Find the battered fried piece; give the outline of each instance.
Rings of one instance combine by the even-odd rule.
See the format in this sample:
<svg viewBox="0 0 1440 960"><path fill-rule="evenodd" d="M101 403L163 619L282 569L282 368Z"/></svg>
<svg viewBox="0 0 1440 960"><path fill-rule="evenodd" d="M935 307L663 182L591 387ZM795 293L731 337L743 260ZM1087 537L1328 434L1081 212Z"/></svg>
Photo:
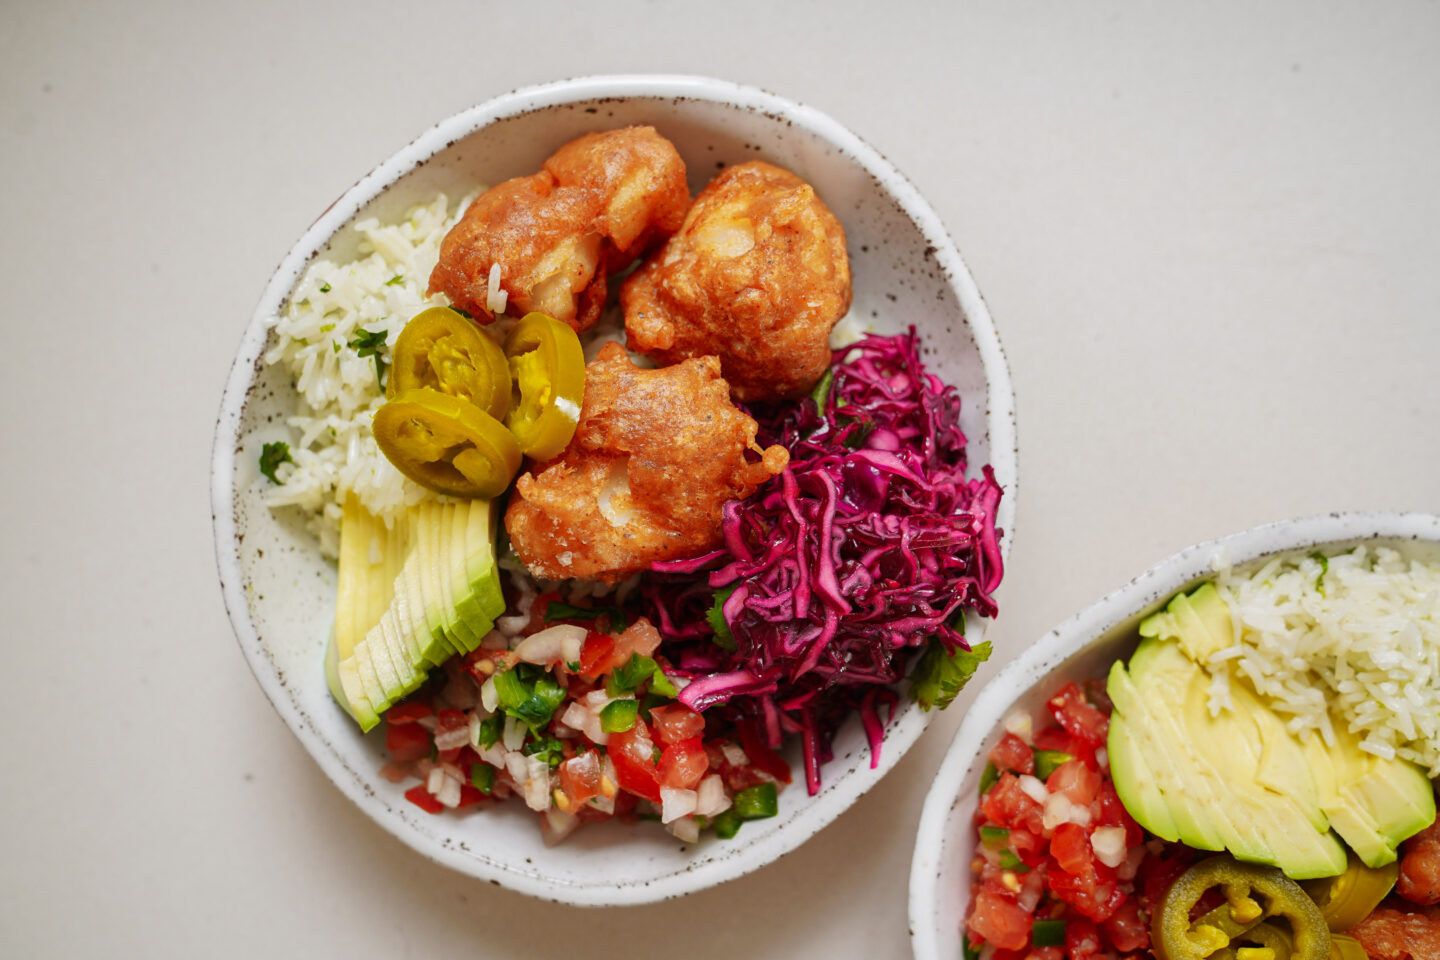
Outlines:
<svg viewBox="0 0 1440 960"><path fill-rule="evenodd" d="M696 198L679 231L621 287L629 346L665 365L691 356L717 355L737 400L752 401L798 397L811 390L830 362L829 333L851 304L851 278L843 227L808 184L790 172L759 160L723 169Z"/></svg>
<svg viewBox="0 0 1440 960"><path fill-rule="evenodd" d="M1359 924L1345 932L1360 942L1371 960L1440 960L1440 909L1433 907L1411 907L1392 897Z"/></svg>
<svg viewBox="0 0 1440 960"><path fill-rule="evenodd" d="M1414 903L1429 905L1440 902L1440 820L1407 840L1402 846L1402 856L1396 888L1397 894Z"/></svg>
<svg viewBox="0 0 1440 960"><path fill-rule="evenodd" d="M501 265L500 287L508 296L506 312L519 315L532 311L547 313L582 332L594 323L605 303L607 273L626 268L649 248L678 229L690 200L684 164L674 146L651 127L632 127L581 136L551 155L540 173L505 181L477 198L442 242L440 258L430 277L429 293L445 292L453 304L487 323L495 316L487 306L492 265Z"/></svg>
<svg viewBox="0 0 1440 960"><path fill-rule="evenodd" d="M757 423L734 407L717 358L701 356L657 371L637 368L619 343L610 342L587 368L584 400L575 436L560 457L520 476L506 512L506 527L517 554L534 575L547 579L575 578L616 582L647 568L654 561L687 557L711 549L721 542L721 508L726 501L745 497L787 465L788 453L778 444L762 451L755 442Z"/></svg>

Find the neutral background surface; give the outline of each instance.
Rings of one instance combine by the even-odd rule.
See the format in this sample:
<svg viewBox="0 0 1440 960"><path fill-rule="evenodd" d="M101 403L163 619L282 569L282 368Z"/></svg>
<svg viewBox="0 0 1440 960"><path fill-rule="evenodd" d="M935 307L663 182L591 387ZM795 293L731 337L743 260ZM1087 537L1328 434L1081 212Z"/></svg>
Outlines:
<svg viewBox="0 0 1440 960"><path fill-rule="evenodd" d="M1340 509L1440 509L1440 315L1440 4L999 4L737 3L699 7L613 0L602 5L448 3L0 4L0 275L5 281L0 587L7 692L0 752L0 953L6 956L619 957L899 957L906 954L906 881L919 805L962 712L945 714L886 781L806 846L759 873L678 903L591 912L542 904L451 873L416 856L349 806L276 717L236 649L217 589L207 499L211 433L231 355L271 269L313 218L358 177L436 120L516 86L586 73L700 72L761 86L824 109L874 144L913 179L947 223L990 305L1010 360L1018 397L1021 477L1013 550L993 637L1004 661L1069 614L1181 546L1273 519Z"/></svg>

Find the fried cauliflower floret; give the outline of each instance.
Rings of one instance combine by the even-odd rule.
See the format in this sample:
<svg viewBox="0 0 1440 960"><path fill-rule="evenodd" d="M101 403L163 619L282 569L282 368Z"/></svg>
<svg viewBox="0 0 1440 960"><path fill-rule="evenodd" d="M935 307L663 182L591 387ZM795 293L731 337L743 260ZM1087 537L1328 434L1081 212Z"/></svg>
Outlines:
<svg viewBox="0 0 1440 960"><path fill-rule="evenodd" d="M587 368L584 400L576 433L563 454L518 478L506 514L506 526L513 548L534 575L547 579L573 578L617 582L659 561L696 555L721 543L721 508L727 501L747 497L762 483L785 468L789 454L779 445L761 451L755 440L757 424L733 405L716 357L695 358L658 370L636 368L621 345L611 342Z"/></svg>
<svg viewBox="0 0 1440 960"><path fill-rule="evenodd" d="M532 311L544 312L582 331L593 325L605 303L607 274L624 269L653 245L678 230L690 200L684 164L674 146L651 127L632 127L585 135L563 146L545 162L540 173L505 181L477 198L443 240L439 260L430 277L429 293L445 293L453 304L487 323L496 315L490 308L492 267L500 265L499 287L507 296L505 312L519 315Z"/></svg>
<svg viewBox="0 0 1440 960"><path fill-rule="evenodd" d="M678 232L621 287L629 346L665 365L691 356L717 355L736 398L745 401L794 398L811 390L830 362L829 333L851 304L851 277L843 227L808 184L785 169L758 161L725 168L700 192Z"/></svg>

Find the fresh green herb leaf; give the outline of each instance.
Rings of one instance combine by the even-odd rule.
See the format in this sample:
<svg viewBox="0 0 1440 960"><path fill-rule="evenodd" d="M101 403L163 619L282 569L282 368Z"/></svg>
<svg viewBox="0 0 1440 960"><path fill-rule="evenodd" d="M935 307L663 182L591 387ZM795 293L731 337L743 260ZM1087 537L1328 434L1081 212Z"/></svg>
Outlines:
<svg viewBox="0 0 1440 960"><path fill-rule="evenodd" d="M823 415L826 409L828 398L834 381L834 367L829 367L824 373L810 394L811 398L815 403L819 412Z"/></svg>
<svg viewBox="0 0 1440 960"><path fill-rule="evenodd" d="M638 713L639 705L638 701L631 699L622 699L611 701L601 711L600 716L601 730L606 733L621 733L631 730L635 725Z"/></svg>
<svg viewBox="0 0 1440 960"><path fill-rule="evenodd" d="M937 706L942 709L950 704L973 675L981 662L987 660L991 653L991 644L987 641L977 644L970 651L958 648L950 654L938 638L932 638L910 674L910 696L926 711Z"/></svg>
<svg viewBox="0 0 1440 960"><path fill-rule="evenodd" d="M1061 765L1074 759L1072 755L1062 751L1052 750L1034 750L1035 776L1044 782Z"/></svg>
<svg viewBox="0 0 1440 960"><path fill-rule="evenodd" d="M555 711L564 698L565 692L551 676L547 674L536 679L529 698L514 708L507 710L511 715L527 723L538 735L538 731L549 723Z"/></svg>
<svg viewBox="0 0 1440 960"><path fill-rule="evenodd" d="M532 694L532 690L521 677L519 671L511 669L495 673L493 677L500 707L513 715L513 711L529 700Z"/></svg>
<svg viewBox="0 0 1440 960"><path fill-rule="evenodd" d="M387 330L375 331L369 331L361 329L357 332L348 345L357 351L359 358L373 357L376 371L377 383L383 391L383 374L387 364L379 352L385 347L387 336Z"/></svg>
<svg viewBox="0 0 1440 960"><path fill-rule="evenodd" d="M576 673L580 672L581 666L578 661L566 661L566 668L572 673Z"/></svg>
<svg viewBox="0 0 1440 960"><path fill-rule="evenodd" d="M617 629L623 630L628 624L626 614L619 607L609 606L593 608L580 607L557 601L550 601L545 607L545 619L547 623L559 620L595 621L602 615L609 615L611 624Z"/></svg>
<svg viewBox="0 0 1440 960"><path fill-rule="evenodd" d="M341 348L341 342L337 341L332 342L333 351L336 355L340 352Z"/></svg>
<svg viewBox="0 0 1440 960"><path fill-rule="evenodd" d="M984 796L998 781L999 777L999 773L998 769L993 762L989 762L983 770L979 783L979 795Z"/></svg>
<svg viewBox="0 0 1440 960"><path fill-rule="evenodd" d="M470 776L471 784L483 794L488 795L492 792L495 776L495 768L486 763L476 763L471 765Z"/></svg>
<svg viewBox="0 0 1440 960"><path fill-rule="evenodd" d="M1324 554L1317 551L1310 555L1320 566L1320 571L1315 580L1315 589L1323 596L1327 595L1326 594L1323 582L1325 577L1328 572L1328 557Z"/></svg>
<svg viewBox="0 0 1440 960"><path fill-rule="evenodd" d="M328 332L334 329L336 325L335 323L330 323L323 325L319 328L319 332L324 333Z"/></svg>
<svg viewBox="0 0 1440 960"><path fill-rule="evenodd" d="M738 583L721 588L716 591L712 605L706 614L706 618L714 633L714 641L716 645L730 651L735 651L737 647L735 640L723 613L723 606L738 587Z"/></svg>
<svg viewBox="0 0 1440 960"><path fill-rule="evenodd" d="M981 953L980 949L973 944L967 933L962 936L962 950L963 960L979 960Z"/></svg>
<svg viewBox="0 0 1440 960"><path fill-rule="evenodd" d="M263 444L259 459L259 471L272 482L276 484L280 483L275 472L281 463L294 462L291 456L288 443L281 441Z"/></svg>
<svg viewBox="0 0 1440 960"><path fill-rule="evenodd" d="M557 739L546 737L538 737L523 744L522 753L526 755L535 757L547 763L552 769L557 768L564 759L562 743Z"/></svg>
<svg viewBox="0 0 1440 960"><path fill-rule="evenodd" d="M467 311L459 307L451 305L450 309L467 319L474 320L473 315Z"/></svg>
<svg viewBox="0 0 1440 960"><path fill-rule="evenodd" d="M386 281L386 285L397 285L403 282L403 277L398 274Z"/></svg>
<svg viewBox="0 0 1440 960"><path fill-rule="evenodd" d="M503 734L504 718L502 714L496 714L480 722L479 737L479 745L481 749L488 749L498 742Z"/></svg>
<svg viewBox="0 0 1440 960"><path fill-rule="evenodd" d="M328 282L323 282L319 288L319 292L323 293L327 293L331 291L332 287Z"/></svg>

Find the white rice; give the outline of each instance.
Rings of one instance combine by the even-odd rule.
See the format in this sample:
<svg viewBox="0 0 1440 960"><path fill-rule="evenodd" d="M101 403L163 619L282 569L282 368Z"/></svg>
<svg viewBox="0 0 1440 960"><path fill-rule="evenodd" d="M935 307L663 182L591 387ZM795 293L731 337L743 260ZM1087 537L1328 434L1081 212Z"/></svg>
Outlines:
<svg viewBox="0 0 1440 960"><path fill-rule="evenodd" d="M1440 566L1405 560L1394 549L1362 547L1322 562L1319 556L1273 560L1248 577L1221 570L1216 582L1233 615L1236 643L1211 657L1209 663L1230 662L1278 712L1288 716L1288 729L1303 738L1316 734L1333 743L1332 715L1361 737L1361 748L1382 757L1400 757L1424 767L1432 778L1440 776ZM1211 691L1222 700L1228 691Z"/></svg>
<svg viewBox="0 0 1440 960"><path fill-rule="evenodd" d="M290 372L299 396L296 413L286 420L294 432L289 445L293 463L282 463L276 471L278 483L267 494L270 507L296 506L307 514L307 524L327 556L337 556L339 523L345 494L353 492L370 512L389 522L405 507L432 495L400 474L379 451L370 429L375 411L384 401L373 356L362 357L353 344L362 333L385 333L380 355L388 374L391 349L403 324L427 306L446 302L442 296L428 302L424 292L444 235L457 220L467 201L451 211L445 195L411 209L400 222L382 225L373 217L354 224L361 237L358 259L345 264L321 258L309 266L293 291L282 316L273 318L274 344L265 357L266 364L282 363Z"/></svg>

